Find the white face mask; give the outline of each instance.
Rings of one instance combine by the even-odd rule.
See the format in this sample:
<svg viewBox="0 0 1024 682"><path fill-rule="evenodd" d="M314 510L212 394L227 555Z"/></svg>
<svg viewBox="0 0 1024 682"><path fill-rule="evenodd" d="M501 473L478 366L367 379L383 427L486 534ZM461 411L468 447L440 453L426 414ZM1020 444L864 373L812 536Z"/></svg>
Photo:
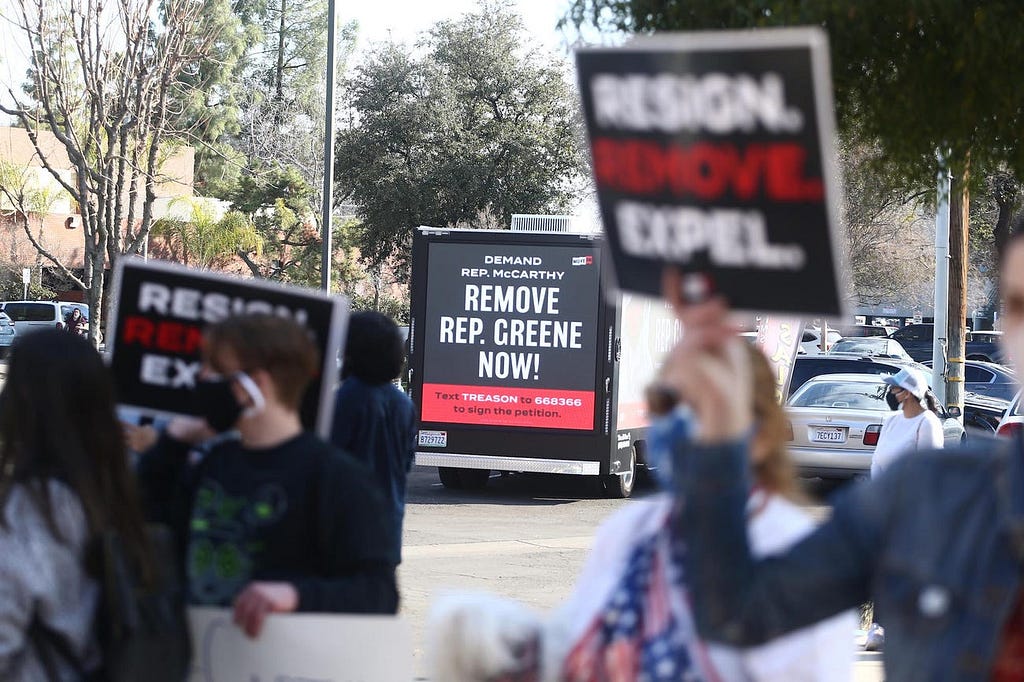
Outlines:
<svg viewBox="0 0 1024 682"><path fill-rule="evenodd" d="M253 403L245 409L242 414L247 417L260 414L265 408L266 404L264 396L258 386L248 374L240 371L234 378L248 395Z"/></svg>

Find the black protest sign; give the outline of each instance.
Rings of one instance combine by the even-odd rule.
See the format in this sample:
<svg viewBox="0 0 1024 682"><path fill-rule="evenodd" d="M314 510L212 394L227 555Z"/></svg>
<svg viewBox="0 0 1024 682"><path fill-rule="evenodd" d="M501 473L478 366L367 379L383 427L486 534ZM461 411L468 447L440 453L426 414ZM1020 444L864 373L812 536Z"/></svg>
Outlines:
<svg viewBox="0 0 1024 682"><path fill-rule="evenodd" d="M114 269L114 305L107 329L107 355L121 406L154 415L198 415L193 389L200 370L200 351L203 328L234 314L267 313L291 318L310 330L323 360L322 370L312 383L301 407L304 426L326 437L330 431L338 353L347 325L347 299L313 290L191 269L163 262L121 258Z"/></svg>
<svg viewBox="0 0 1024 682"><path fill-rule="evenodd" d="M577 69L603 223L612 252L616 280L619 288L659 296L663 265L672 264L684 272L701 274L688 280L725 296L734 308L840 315L842 311L836 201L840 195L834 165L834 127L826 36L818 29L788 29L743 32L674 34L636 40L621 48L588 49L577 52Z"/></svg>

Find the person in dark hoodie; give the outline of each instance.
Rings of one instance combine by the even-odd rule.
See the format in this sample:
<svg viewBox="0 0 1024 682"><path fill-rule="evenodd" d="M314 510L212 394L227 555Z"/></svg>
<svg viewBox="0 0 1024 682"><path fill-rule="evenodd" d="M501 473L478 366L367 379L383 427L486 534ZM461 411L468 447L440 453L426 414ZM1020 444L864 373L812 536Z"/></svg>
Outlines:
<svg viewBox="0 0 1024 682"><path fill-rule="evenodd" d="M143 455L137 468L149 517L178 531L191 604L233 606L235 622L253 637L257 636L267 615L274 612L396 613L398 603L392 533L385 502L369 481L371 474L365 467L304 430L299 415L301 400L318 367L317 352L308 332L294 321L271 315L255 314L229 318L206 329L203 339L203 365L196 396L204 420L178 418L170 423L153 449ZM190 458L191 447L234 429L239 438L219 440L195 466Z"/></svg>
<svg viewBox="0 0 1024 682"><path fill-rule="evenodd" d="M388 501L393 524L396 556L400 556L402 526L405 508L406 478L414 459L417 422L414 406L409 397L392 383L400 374L404 361L404 343L398 328L391 318L378 312L368 311L354 314L350 317L342 367L342 383L337 393L331 440L334 445L356 457L372 470L374 479Z"/></svg>

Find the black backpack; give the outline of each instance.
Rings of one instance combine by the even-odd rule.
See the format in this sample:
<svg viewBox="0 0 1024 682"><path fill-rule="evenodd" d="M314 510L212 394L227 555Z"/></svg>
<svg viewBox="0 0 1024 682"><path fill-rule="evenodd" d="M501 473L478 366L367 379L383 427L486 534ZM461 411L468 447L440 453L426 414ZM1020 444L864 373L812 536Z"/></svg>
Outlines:
<svg viewBox="0 0 1024 682"><path fill-rule="evenodd" d="M112 531L98 537L93 549L101 589L95 627L103 661L100 670L87 672L63 637L35 619L30 627L29 635L49 680L55 682L59 679L55 658L71 664L81 679L91 682L183 682L189 673L191 648L183 590L171 533L166 527L150 525L148 529L155 567L158 572L154 586L148 589L143 587L120 537Z"/></svg>

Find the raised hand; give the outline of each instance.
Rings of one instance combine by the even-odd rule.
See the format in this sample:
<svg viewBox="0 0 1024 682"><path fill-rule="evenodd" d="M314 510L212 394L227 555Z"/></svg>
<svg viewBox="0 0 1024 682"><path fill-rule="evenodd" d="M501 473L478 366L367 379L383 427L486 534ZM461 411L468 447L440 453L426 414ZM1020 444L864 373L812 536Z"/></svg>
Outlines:
<svg viewBox="0 0 1024 682"><path fill-rule="evenodd" d="M706 443L720 443L738 439L748 433L753 423L752 402L752 379L747 351L737 333L739 328L730 321L727 303L720 296L694 303L684 300L682 275L675 268L666 268L663 277L663 295L672 306L683 327L682 339L664 360L660 381L663 385L672 390L692 408L698 420L696 440Z"/></svg>

